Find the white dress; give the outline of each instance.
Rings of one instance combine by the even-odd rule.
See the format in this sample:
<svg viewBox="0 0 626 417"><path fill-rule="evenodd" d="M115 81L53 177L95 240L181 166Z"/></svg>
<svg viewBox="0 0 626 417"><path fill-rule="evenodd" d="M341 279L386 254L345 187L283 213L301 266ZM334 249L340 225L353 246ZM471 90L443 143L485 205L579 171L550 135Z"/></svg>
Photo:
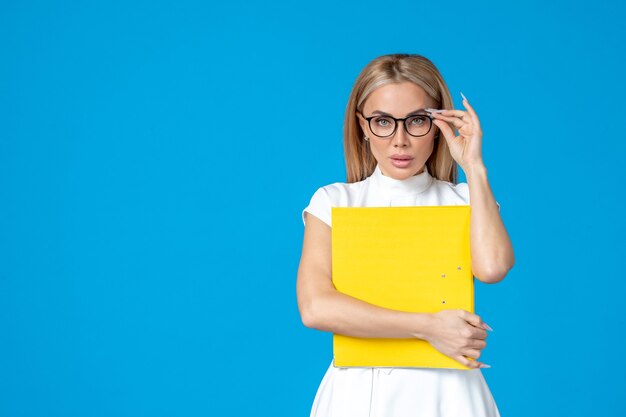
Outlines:
<svg viewBox="0 0 626 417"><path fill-rule="evenodd" d="M500 417L499 412L493 397L480 369L465 370L430 368L335 367L332 360L314 397L310 417ZM303 223L305 219L304 211L309 212L331 226L331 207L429 206L434 205L469 205L469 188L467 183L454 184L436 179L429 174L428 170L404 180L398 180L385 176L377 165L375 171L365 180L354 183L334 183L320 188L314 193L309 205L302 211Z"/></svg>

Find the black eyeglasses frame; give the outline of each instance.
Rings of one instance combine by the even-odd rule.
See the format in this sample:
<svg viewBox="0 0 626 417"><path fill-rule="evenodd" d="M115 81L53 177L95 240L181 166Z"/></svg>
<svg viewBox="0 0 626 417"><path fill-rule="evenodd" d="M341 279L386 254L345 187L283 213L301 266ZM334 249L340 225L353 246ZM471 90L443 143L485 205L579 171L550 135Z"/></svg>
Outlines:
<svg viewBox="0 0 626 417"><path fill-rule="evenodd" d="M396 133L399 123L402 122L406 133L413 137L422 137L427 135L432 129L433 123L433 117L427 114L413 114L408 116L404 118L395 118L389 115L377 115L366 117L359 111L357 111L368 123L369 128L371 133L375 136L381 138L387 138L391 137ZM371 120L376 117L384 117L388 118L393 119L395 124L394 129L392 133L386 136L381 136L374 133L371 126ZM427 132L422 135L414 135L409 132L406 122L409 119L416 117L425 117L429 118L429 128Z"/></svg>

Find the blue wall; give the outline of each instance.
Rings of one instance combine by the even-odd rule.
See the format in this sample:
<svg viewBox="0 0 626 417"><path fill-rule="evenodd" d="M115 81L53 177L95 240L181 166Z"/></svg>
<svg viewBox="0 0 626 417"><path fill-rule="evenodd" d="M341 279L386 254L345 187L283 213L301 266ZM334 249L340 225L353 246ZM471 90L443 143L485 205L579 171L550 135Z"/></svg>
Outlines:
<svg viewBox="0 0 626 417"><path fill-rule="evenodd" d="M379 2L248 3L210 4L201 1L89 2L4 1L0 10L0 416L308 416L316 389L332 357L332 335L303 327L298 314L295 287L303 230L300 214L317 187L345 179L341 139L343 114L351 86L363 66L378 55L396 52L421 53L435 62L448 82L458 108L462 89L482 119L484 156L491 184L515 247L517 263L507 278L497 285L476 284L476 310L494 329L481 359L493 366L483 371L503 416L620 416L626 414L622 397L626 387L624 312L624 228L623 202L625 84L624 7L616 2L521 3L452 2L398 2L388 7Z"/></svg>

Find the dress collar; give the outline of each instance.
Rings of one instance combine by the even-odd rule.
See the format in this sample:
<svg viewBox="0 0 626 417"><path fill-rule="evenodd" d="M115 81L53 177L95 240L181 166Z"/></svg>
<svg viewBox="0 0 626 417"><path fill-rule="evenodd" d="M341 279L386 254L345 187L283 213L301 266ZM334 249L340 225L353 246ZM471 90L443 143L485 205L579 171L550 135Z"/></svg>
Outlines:
<svg viewBox="0 0 626 417"><path fill-rule="evenodd" d="M433 178L428 172L428 168L424 165L424 171L421 173L402 180L395 179L384 175L380 169L379 164L377 164L373 173L371 176L373 182L383 191L391 196L396 196L410 194L417 194L423 192L431 185Z"/></svg>

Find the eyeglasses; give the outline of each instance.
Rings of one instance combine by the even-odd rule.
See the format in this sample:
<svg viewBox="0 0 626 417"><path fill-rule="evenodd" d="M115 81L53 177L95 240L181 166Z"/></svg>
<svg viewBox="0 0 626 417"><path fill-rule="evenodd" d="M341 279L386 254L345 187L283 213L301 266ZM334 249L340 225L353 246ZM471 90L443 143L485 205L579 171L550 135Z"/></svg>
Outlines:
<svg viewBox="0 0 626 417"><path fill-rule="evenodd" d="M412 115L405 118L396 118L385 115L380 115L365 117L361 112L357 111L364 119L368 121L369 128L374 135L380 137L389 137L394 135L396 131L399 122L403 122L405 130L408 134L415 137L419 137L427 135L430 131L432 127L432 117L426 114Z"/></svg>

